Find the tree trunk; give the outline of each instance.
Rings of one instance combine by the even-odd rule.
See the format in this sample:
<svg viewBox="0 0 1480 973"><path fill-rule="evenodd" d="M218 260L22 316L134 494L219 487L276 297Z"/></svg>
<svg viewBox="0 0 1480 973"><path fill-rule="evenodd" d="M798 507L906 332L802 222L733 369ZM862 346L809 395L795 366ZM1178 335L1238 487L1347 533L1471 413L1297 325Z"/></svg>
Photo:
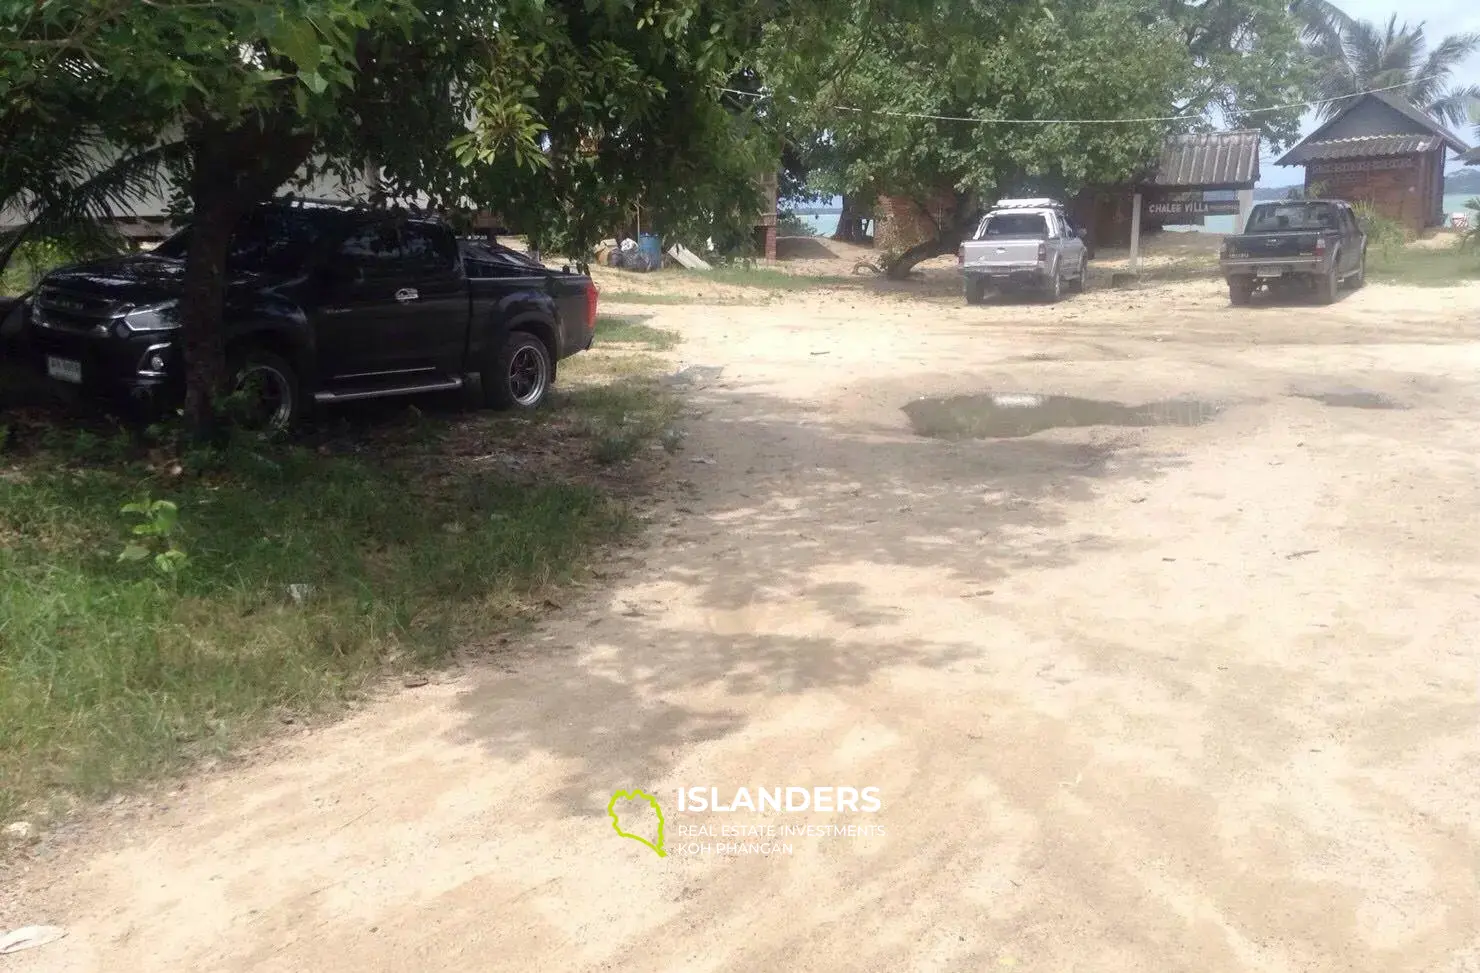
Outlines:
<svg viewBox="0 0 1480 973"><path fill-rule="evenodd" d="M868 241L863 229L865 210L857 205L856 198L845 193L842 198L842 210L840 214L837 228L832 237L834 241L865 245Z"/></svg>
<svg viewBox="0 0 1480 973"><path fill-rule="evenodd" d="M884 266L886 276L893 280L906 280L915 266L919 263L932 258L957 251L965 234L957 230L912 246Z"/></svg>
<svg viewBox="0 0 1480 973"><path fill-rule="evenodd" d="M210 120L192 128L188 140L191 151L190 194L193 210L179 309L186 381L185 419L188 430L197 441L210 440L216 433L216 407L219 397L228 391L223 327L228 249L236 225L252 207L267 200L308 158L315 140L311 131L294 131L287 116L270 116L229 128Z"/></svg>
<svg viewBox="0 0 1480 973"><path fill-rule="evenodd" d="M179 308L186 379L185 417L188 428L197 440L205 441L215 433L216 401L225 390L225 345L222 324L225 294L226 259L231 236L244 208L232 195L195 186L192 190L194 210Z"/></svg>

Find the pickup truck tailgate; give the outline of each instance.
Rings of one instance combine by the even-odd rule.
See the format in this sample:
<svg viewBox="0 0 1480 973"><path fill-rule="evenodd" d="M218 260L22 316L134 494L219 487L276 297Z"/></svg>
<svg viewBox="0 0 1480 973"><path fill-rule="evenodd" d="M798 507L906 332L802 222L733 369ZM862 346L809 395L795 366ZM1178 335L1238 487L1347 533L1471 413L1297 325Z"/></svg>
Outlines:
<svg viewBox="0 0 1480 973"><path fill-rule="evenodd" d="M587 276L552 272L549 278L549 288L557 307L561 332L561 345L567 355L589 348L593 333L595 314L595 291Z"/></svg>
<svg viewBox="0 0 1480 973"><path fill-rule="evenodd" d="M1297 257L1306 257L1315 255L1321 234L1317 232L1274 232L1227 237L1226 244L1231 259L1253 259Z"/></svg>
<svg viewBox="0 0 1480 973"><path fill-rule="evenodd" d="M962 246L961 266L964 270L1001 268L1006 269L1038 266L1041 241L1036 239L989 239L965 242Z"/></svg>

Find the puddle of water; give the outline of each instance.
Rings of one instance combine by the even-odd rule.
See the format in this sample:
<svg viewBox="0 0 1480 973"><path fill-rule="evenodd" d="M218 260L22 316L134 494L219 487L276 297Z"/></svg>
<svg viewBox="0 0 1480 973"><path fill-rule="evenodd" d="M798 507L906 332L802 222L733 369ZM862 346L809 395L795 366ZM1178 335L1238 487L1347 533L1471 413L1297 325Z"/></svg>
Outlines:
<svg viewBox="0 0 1480 973"><path fill-rule="evenodd" d="M1368 391L1349 391L1351 392L1313 393L1294 393L1294 397L1317 401L1331 407L1367 409L1406 409L1404 405L1382 394Z"/></svg>
<svg viewBox="0 0 1480 973"><path fill-rule="evenodd" d="M1023 394L999 394L919 399L906 405L904 409L918 435L947 439L1027 437L1049 429L1097 426L1143 427L1162 426L1196 426L1213 420L1223 407L1212 403L1190 400L1171 400L1135 405L1065 396L1046 396Z"/></svg>

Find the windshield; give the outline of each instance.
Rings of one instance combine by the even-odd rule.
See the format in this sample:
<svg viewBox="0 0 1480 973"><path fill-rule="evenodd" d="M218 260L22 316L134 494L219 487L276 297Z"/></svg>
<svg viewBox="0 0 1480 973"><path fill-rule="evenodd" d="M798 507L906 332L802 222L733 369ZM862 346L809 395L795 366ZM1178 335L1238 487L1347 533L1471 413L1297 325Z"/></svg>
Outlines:
<svg viewBox="0 0 1480 973"><path fill-rule="evenodd" d="M1339 223L1335 207L1328 203L1314 203L1295 202L1276 204L1264 204L1254 207L1245 232L1253 233L1285 230L1308 231L1338 228Z"/></svg>
<svg viewBox="0 0 1480 973"><path fill-rule="evenodd" d="M1041 214L1018 214L1006 213L989 215L984 220L977 235L977 239L1015 237L1022 238L1045 239L1049 236L1047 222Z"/></svg>
<svg viewBox="0 0 1480 973"><path fill-rule="evenodd" d="M227 267L232 271L254 273L294 274L302 271L326 229L325 221L306 212L279 208L265 208L253 212L243 219L233 234L228 250ZM184 259L188 252L191 230L187 227L169 238L152 251L154 255L169 259Z"/></svg>

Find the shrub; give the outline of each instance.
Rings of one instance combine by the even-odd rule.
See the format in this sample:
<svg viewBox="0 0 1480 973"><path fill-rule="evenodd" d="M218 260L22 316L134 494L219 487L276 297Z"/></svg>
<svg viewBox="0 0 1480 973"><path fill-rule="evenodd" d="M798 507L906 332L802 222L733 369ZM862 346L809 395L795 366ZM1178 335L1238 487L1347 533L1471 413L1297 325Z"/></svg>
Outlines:
<svg viewBox="0 0 1480 973"><path fill-rule="evenodd" d="M1369 202L1354 203L1353 208L1363 228L1367 235L1369 250L1375 248L1384 259L1390 259L1408 243L1408 232L1400 222L1382 214Z"/></svg>

